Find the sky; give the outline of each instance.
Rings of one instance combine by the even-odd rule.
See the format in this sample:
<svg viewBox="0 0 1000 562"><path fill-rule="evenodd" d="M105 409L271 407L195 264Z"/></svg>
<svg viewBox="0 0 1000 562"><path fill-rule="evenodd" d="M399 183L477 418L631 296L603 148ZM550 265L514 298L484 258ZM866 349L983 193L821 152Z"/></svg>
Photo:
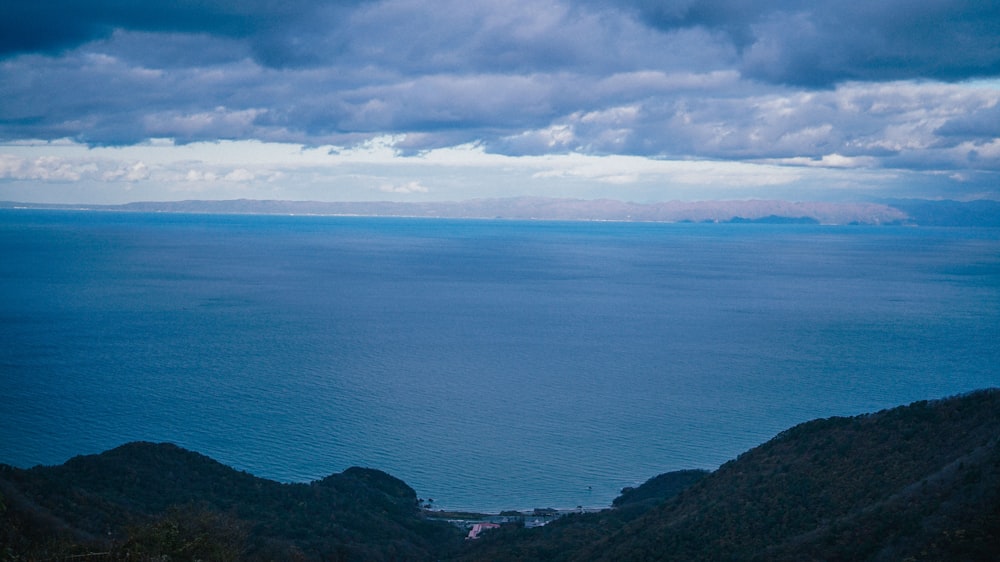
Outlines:
<svg viewBox="0 0 1000 562"><path fill-rule="evenodd" d="M872 3L823 0L187 0L8 0L0 4L0 201L91 203L241 198L335 201L381 200L424 201L517 196L608 198L637 202L728 199L782 199L806 201L866 201L905 197L966 200L1000 198L1000 5L994 0L880 0Z"/></svg>

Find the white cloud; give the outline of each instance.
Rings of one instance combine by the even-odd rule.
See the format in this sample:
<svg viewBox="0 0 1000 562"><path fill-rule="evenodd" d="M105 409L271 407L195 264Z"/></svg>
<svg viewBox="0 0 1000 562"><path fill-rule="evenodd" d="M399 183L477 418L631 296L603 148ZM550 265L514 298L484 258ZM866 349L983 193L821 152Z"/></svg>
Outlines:
<svg viewBox="0 0 1000 562"><path fill-rule="evenodd" d="M430 190L416 181L410 181L402 184L385 184L379 185L378 190L385 193L403 194L428 193Z"/></svg>
<svg viewBox="0 0 1000 562"><path fill-rule="evenodd" d="M214 181L218 179L218 176L213 172L194 169L189 169L184 177L186 182L199 182Z"/></svg>
<svg viewBox="0 0 1000 562"><path fill-rule="evenodd" d="M835 153L816 158L799 157L776 159L763 160L762 163L779 165L802 166L810 167L851 169L856 168L872 168L877 166L877 159L870 157L850 157Z"/></svg>
<svg viewBox="0 0 1000 562"><path fill-rule="evenodd" d="M255 179L255 175L251 172L244 168L238 168L227 173L223 178L225 181L236 182L247 182Z"/></svg>
<svg viewBox="0 0 1000 562"><path fill-rule="evenodd" d="M8 176L14 179L21 179L47 181L78 181L87 173L96 170L96 166L92 164L74 162L55 156L39 156L32 159L19 159L9 162L8 166L4 167L8 169Z"/></svg>
<svg viewBox="0 0 1000 562"><path fill-rule="evenodd" d="M450 200L511 195L537 195L636 200L773 197L779 194L798 199L815 199L835 193L841 199L851 192L868 196L881 190L888 193L915 176L900 169L880 171L878 163L869 156L850 156L835 152L807 158L762 159L758 161L686 160L610 154L594 155L577 152L515 156L488 152L481 143L431 149L408 155L395 147L408 141L404 135L377 137L352 147L311 146L251 141L183 144L156 142L127 147L90 148L79 144L37 145L21 143L0 148L0 178L11 180L34 178L59 178L84 185L98 181L133 185L145 200L196 196L206 198L252 197L273 199L372 200L372 190L413 200ZM954 189L984 192L982 175L962 172L961 181L946 174L936 176ZM977 148L981 159L997 158L998 143L982 143L941 151L942 158L958 157L958 151ZM9 200L32 200L25 190L19 197L14 186L8 185L0 194ZM109 202L135 197L108 192ZM38 150L56 152L59 156L30 156Z"/></svg>
<svg viewBox="0 0 1000 562"><path fill-rule="evenodd" d="M122 163L116 169L105 171L102 175L103 181L121 181L136 182L148 179L150 176L150 171L147 165L142 161L131 163Z"/></svg>

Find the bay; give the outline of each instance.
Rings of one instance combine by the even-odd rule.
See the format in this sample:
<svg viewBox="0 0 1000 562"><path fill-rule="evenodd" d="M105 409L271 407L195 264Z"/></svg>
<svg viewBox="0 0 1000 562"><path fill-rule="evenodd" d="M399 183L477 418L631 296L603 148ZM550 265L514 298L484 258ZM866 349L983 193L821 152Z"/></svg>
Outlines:
<svg viewBox="0 0 1000 562"><path fill-rule="evenodd" d="M607 506L621 489L668 470L715 467L795 424L819 417L855 414L1000 384L1000 234L997 230L846 226L599 223L337 217L160 214L0 210L0 461L20 466L60 463L77 454L96 453L133 440L173 442L255 475L285 481L310 481L354 465L379 468L401 478L440 508L486 510Z"/></svg>

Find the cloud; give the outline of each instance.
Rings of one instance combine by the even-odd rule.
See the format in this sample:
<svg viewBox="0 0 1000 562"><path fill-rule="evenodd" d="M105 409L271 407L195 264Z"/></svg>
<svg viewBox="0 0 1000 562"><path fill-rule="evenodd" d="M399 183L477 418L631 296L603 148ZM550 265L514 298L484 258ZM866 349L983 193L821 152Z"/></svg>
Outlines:
<svg viewBox="0 0 1000 562"><path fill-rule="evenodd" d="M177 145L161 141L126 147L96 147L67 142L41 144L54 155L44 160L25 156L38 150L38 143L20 143L0 148L0 200L117 202L201 198L242 198L371 201L373 191L402 199L419 201L531 195L583 198L609 198L636 201L773 198L800 200L846 200L914 194L939 197L997 197L995 174L965 169L948 172L864 167L871 163L834 155L807 161L771 161L677 160L613 154L597 156L576 152L515 156L489 152L480 144L432 149L406 157L394 146L406 140L401 136L386 136L355 147L307 147L245 141ZM980 147L984 157L996 158L997 144ZM125 175L131 170L145 178L132 181Z"/></svg>
<svg viewBox="0 0 1000 562"><path fill-rule="evenodd" d="M1000 4L967 0L899 0L862 4L815 0L511 0L386 0L316 1L151 0L139 7L121 0L0 3L0 142L45 141L16 163L4 162L4 176L58 181L153 182L171 179L221 185L274 182L291 160L298 171L306 155L317 166L365 167L374 160L413 167L476 147L475 163L497 155L496 165L510 165L510 159L573 155L784 166L792 170L911 170L951 188L950 175L985 184L997 169L995 144L1000 135L1000 90L991 79L1000 75ZM82 160L66 160L51 142L60 138L92 147L147 147L141 157L96 161L97 171L80 169ZM445 193L450 180L381 175L366 169L350 184L358 189L386 186L408 196L430 195L405 186L434 186L434 195ZM645 185L646 174L623 170L596 175L584 170L543 176L554 182L585 179L603 187ZM273 163L211 161L231 147L233 142ZM149 144L165 139L174 157L165 166Z"/></svg>
<svg viewBox="0 0 1000 562"><path fill-rule="evenodd" d="M444 0L432 3L421 0L342 1L290 0L286 2L214 0L150 0L139 7L121 0L95 0L83 4L70 0L51 0L43 2L8 2L0 6L0 57L28 53L58 53L110 38L124 30L136 34L174 37L163 52L140 45L131 51L149 59L199 61L219 60L220 53L250 57L268 68L352 66L356 68L389 69L401 74L554 72L569 69L607 74L615 70L737 68L746 76L770 82L827 87L839 82L919 79L959 80L1000 74L1000 5L974 0L892 0L863 4L818 0L628 0L612 3L604 0L474 1ZM187 45L199 44L202 48L176 50L180 36Z"/></svg>
<svg viewBox="0 0 1000 562"><path fill-rule="evenodd" d="M862 3L847 3L824 0L805 2L793 0L634 0L626 3L647 23L666 32L702 27L724 34L739 52L741 71L747 76L771 82L815 86L828 86L847 80L898 80L924 78L953 81L982 76L996 76L1000 71L1000 4L973 0L929 1L893 0Z"/></svg>
<svg viewBox="0 0 1000 562"><path fill-rule="evenodd" d="M846 169L861 168L873 168L877 167L877 160L871 157L852 157L846 156L836 153L832 153L817 158L795 157L791 158L774 160L773 163L780 164L799 165L811 167L842 168Z"/></svg>
<svg viewBox="0 0 1000 562"><path fill-rule="evenodd" d="M129 164L125 163L120 164L113 170L109 170L104 172L101 177L105 181L123 181L136 182L150 178L150 171L147 165L140 161Z"/></svg>
<svg viewBox="0 0 1000 562"><path fill-rule="evenodd" d="M379 185L378 190L385 193L402 194L427 193L431 190L416 181L410 181L403 184L383 184Z"/></svg>
<svg viewBox="0 0 1000 562"><path fill-rule="evenodd" d="M251 136L254 131L256 118L266 110L252 108L248 109L233 110L220 106L209 111L187 112L171 111L151 113L142 117L142 130L144 136L173 138L178 141L189 141L207 138L223 138L230 139Z"/></svg>
<svg viewBox="0 0 1000 562"><path fill-rule="evenodd" d="M77 182L83 180L95 180L105 182L136 182L148 179L151 173L149 168L143 161L118 161L103 159L92 159L84 157L68 158L52 155L29 158L7 153L0 153L0 180L21 180L51 182Z"/></svg>
<svg viewBox="0 0 1000 562"><path fill-rule="evenodd" d="M20 180L32 180L66 182L79 180L86 174L91 173L97 170L96 166L90 163L82 165L52 156L43 156L32 159L19 158L8 154L0 154L0 178Z"/></svg>
<svg viewBox="0 0 1000 562"><path fill-rule="evenodd" d="M247 182L256 179L256 176L248 170L244 168L239 168L231 171L224 176L223 177L224 180L234 182Z"/></svg>
<svg viewBox="0 0 1000 562"><path fill-rule="evenodd" d="M249 37L266 34L272 26L283 27L290 25L302 14L312 13L313 2L294 0L276 3L263 0L253 0L237 3L226 0L150 0L137 5L126 0L93 0L83 3L72 0L47 0L35 2L5 2L0 7L0 55L27 52L39 52L50 53L74 47L86 42L107 37L116 29L129 29L157 32L184 32L239 37Z"/></svg>

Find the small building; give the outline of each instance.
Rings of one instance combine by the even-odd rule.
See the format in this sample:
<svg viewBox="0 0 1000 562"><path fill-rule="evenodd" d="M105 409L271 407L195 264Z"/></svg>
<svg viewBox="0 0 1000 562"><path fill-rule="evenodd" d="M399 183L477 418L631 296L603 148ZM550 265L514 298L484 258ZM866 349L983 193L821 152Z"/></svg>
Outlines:
<svg viewBox="0 0 1000 562"><path fill-rule="evenodd" d="M494 523L484 522L482 523L477 523L473 525L466 538L466 540L473 540L478 539L480 534L484 531L490 529L499 528L501 525Z"/></svg>

